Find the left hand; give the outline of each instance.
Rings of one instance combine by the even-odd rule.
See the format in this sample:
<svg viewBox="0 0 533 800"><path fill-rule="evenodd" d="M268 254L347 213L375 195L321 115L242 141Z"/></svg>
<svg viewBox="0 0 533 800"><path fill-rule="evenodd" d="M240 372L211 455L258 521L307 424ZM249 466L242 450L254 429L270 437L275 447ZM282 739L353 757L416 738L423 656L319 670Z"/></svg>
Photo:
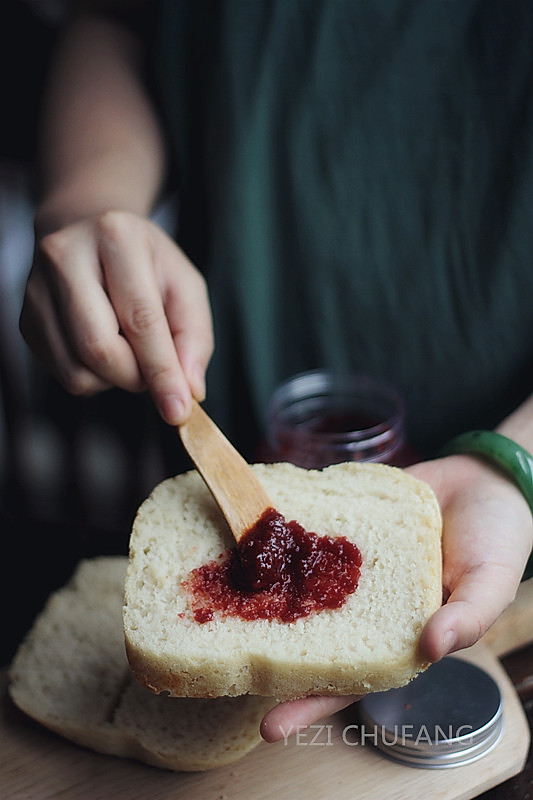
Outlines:
<svg viewBox="0 0 533 800"><path fill-rule="evenodd" d="M430 485L437 496L443 515L443 604L428 621L421 635L420 645L422 654L428 661L435 662L452 652L470 646L480 639L514 598L532 546L533 536L533 517L525 499L512 482L486 463L474 457L459 455L416 464L406 470ZM340 710L359 698L352 696L329 697L314 696L277 704L262 720L261 733L266 741L273 742Z"/></svg>

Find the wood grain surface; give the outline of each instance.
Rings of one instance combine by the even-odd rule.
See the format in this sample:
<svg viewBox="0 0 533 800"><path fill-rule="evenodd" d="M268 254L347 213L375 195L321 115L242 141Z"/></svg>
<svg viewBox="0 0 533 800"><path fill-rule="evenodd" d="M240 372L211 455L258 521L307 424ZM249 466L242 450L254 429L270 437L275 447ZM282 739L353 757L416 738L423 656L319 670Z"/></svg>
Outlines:
<svg viewBox="0 0 533 800"><path fill-rule="evenodd" d="M184 797L188 800L270 800L277 797L304 797L308 800L352 800L412 800L417 797L438 800L467 800L519 773L524 766L529 744L529 728L518 696L499 660L487 647L481 643L460 655L481 666L495 678L503 694L505 727L501 742L478 762L446 770L423 770L401 765L387 759L370 744L361 744L353 734L357 720L355 706L332 717L299 738L294 737L273 745L263 744L239 762L207 773L174 773L149 767L133 761L97 754L64 740L31 721L11 704L6 694L6 673L2 672L0 731L0 776L1 796L6 800L167 800Z"/></svg>

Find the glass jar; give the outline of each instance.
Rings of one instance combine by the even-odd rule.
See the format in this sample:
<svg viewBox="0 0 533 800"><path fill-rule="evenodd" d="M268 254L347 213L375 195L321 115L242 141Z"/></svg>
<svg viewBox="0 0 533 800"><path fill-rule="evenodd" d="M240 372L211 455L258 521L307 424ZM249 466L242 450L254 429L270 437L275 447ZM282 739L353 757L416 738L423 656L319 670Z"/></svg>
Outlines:
<svg viewBox="0 0 533 800"><path fill-rule="evenodd" d="M378 462L404 467L408 461L404 432L404 406L400 395L391 387L367 375L341 374L319 370L314 370L296 375L278 387L271 398L268 417L267 447L270 461L285 461L310 469L348 461Z"/></svg>

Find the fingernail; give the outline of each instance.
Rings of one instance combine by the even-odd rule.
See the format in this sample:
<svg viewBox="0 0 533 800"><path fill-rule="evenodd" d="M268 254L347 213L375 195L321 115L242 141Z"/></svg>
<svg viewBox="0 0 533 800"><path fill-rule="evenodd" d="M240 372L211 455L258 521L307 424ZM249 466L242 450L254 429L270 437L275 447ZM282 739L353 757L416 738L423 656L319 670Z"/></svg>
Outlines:
<svg viewBox="0 0 533 800"><path fill-rule="evenodd" d="M159 406L160 412L166 422L173 425L177 425L182 421L185 405L178 395L168 395L160 399Z"/></svg>
<svg viewBox="0 0 533 800"><path fill-rule="evenodd" d="M205 399L205 371L201 365L198 364L193 367L192 373L192 377L195 393L196 399L201 400Z"/></svg>
<svg viewBox="0 0 533 800"><path fill-rule="evenodd" d="M449 654L454 649L457 639L456 631L449 630L444 633L443 640L444 655Z"/></svg>

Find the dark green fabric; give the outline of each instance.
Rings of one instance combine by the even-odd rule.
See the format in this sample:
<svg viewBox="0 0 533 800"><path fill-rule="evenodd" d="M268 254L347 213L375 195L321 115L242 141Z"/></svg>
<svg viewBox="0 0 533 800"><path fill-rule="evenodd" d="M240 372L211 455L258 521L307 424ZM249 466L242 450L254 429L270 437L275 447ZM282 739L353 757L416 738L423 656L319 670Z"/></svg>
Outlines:
<svg viewBox="0 0 533 800"><path fill-rule="evenodd" d="M161 94L180 183L181 214L178 240L207 276L214 308L217 348L208 379L209 406L219 422L241 445L242 397L249 399L257 420L263 420L268 397L278 382L301 370L318 367L366 372L394 383L405 396L411 442L427 455L455 433L473 427L490 428L533 389L533 4L524 0L292 0L163 1L157 55Z"/></svg>

